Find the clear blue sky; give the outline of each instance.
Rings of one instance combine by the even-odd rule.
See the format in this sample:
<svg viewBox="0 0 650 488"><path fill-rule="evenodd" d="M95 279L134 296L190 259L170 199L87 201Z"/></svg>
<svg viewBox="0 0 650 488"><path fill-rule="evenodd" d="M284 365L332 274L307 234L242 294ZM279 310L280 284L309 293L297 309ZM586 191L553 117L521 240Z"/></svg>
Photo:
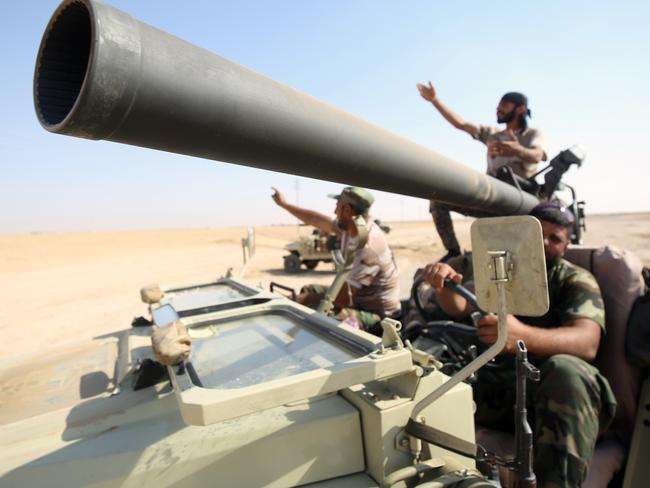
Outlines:
<svg viewBox="0 0 650 488"><path fill-rule="evenodd" d="M528 94L533 115L531 125L545 130L551 156L577 142L586 147L588 156L582 168L570 170L567 180L576 186L590 213L650 210L648 137L650 98L650 3L642 1L447 2L417 1L410 2L333 0L313 1L139 1L116 0L109 3L150 24L426 146L482 172L485 168L485 147L449 126L416 92L415 82L432 79L442 101L468 120L486 124L495 122L495 106L503 92L515 90ZM269 186L276 186L301 204L330 213L334 204L324 196L340 189L341 185L103 142L94 142L50 134L41 128L35 116L32 99L33 65L42 33L58 1L3 2L0 23L2 77L0 131L0 233L258 225L294 221L271 203ZM428 218L426 201L378 192L374 215L386 220Z"/></svg>

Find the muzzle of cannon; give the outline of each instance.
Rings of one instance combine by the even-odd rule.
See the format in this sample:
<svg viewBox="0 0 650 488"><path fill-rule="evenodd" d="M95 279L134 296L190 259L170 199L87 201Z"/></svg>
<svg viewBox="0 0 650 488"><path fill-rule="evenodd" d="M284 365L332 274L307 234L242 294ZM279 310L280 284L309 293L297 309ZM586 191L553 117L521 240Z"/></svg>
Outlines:
<svg viewBox="0 0 650 488"><path fill-rule="evenodd" d="M64 0L54 13L45 31L37 57L34 79L35 108L41 125L50 132L97 140L101 139L165 151L435 200L500 215L527 213L538 202L534 197L502 182L457 163L437 153L139 21L119 10L95 0Z"/></svg>

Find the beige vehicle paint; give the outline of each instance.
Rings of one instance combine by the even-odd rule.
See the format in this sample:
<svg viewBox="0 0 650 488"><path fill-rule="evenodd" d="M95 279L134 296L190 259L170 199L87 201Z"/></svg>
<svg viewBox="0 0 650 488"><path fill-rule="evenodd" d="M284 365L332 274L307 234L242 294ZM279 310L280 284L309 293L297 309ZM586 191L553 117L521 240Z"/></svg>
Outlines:
<svg viewBox="0 0 650 488"><path fill-rule="evenodd" d="M256 394L253 387L236 398L227 398L217 390L189 385L189 393L177 384L179 376L172 372L173 388L167 382L136 392L131 387L132 371L119 382L119 392L114 395L111 381L105 382L103 392L85 399L74 394L83 378L94 374L113 379L121 356L127 355L130 368L140 359L151 355L146 328L129 329L118 335L51 355L13 384L10 407L2 409L0 486L174 486L198 486L218 479L221 486L292 486L351 475L357 480L362 472L379 481L393 469L410 465L414 457L400 444L396 429L404 425L418 399L446 379L440 372L414 365L408 348L382 350L379 338L340 326L334 321L279 297L266 304L188 318L188 325L195 335L194 344L219 334L219 325L209 325L246 315L275 313L279 308L302 319L313 315L327 330L338 328L348 340L353 340L375 351L352 361L352 367L327 367L267 382ZM423 413L428 422L468 440L473 440L471 388L459 385ZM457 456L466 468L473 468L473 461ZM20 409L27 403L41 408ZM207 336L204 328L214 328Z"/></svg>

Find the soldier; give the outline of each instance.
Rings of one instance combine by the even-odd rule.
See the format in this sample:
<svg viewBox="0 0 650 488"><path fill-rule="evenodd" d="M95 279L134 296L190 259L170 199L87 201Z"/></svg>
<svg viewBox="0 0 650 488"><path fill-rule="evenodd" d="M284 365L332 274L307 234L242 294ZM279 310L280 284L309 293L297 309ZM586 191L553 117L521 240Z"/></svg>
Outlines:
<svg viewBox="0 0 650 488"><path fill-rule="evenodd" d="M475 124L465 120L445 106L438 98L434 88L429 81L428 86L416 84L422 98L431 103L449 123L458 129L466 132L473 138L487 145L487 173L493 177L501 166L509 166L516 175L527 179L535 174L538 162L547 160L544 136L540 130L528 127L526 118L531 116L526 95L515 92L506 93L501 99L496 109L497 123L506 125L505 129ZM455 235L450 215L450 210L475 216L483 216L431 200L430 209L435 226L448 253L439 261L444 262L450 258L460 254L460 246Z"/></svg>
<svg viewBox="0 0 650 488"><path fill-rule="evenodd" d="M353 326L369 331L380 332L376 328L382 318L397 316L401 311L398 276L396 265L385 235L381 229L368 215L369 209L375 198L365 189L357 187L345 187L339 195L328 195L337 200L334 219L315 211L289 204L278 190L274 189L272 197L275 203L305 223L341 237L343 247L348 243L352 248L358 233L354 220L354 216L361 215L365 219L368 233L367 242L356 254L345 284L335 301L335 317ZM316 306L325 295L326 288L319 285L307 285L302 288L297 301L308 306Z"/></svg>
<svg viewBox="0 0 650 488"><path fill-rule="evenodd" d="M531 214L540 220L543 232L550 303L549 311L543 317L522 317L508 316L508 339L504 350L506 363L511 362L517 340L524 340L529 353L529 360L541 370L541 382L530 384L528 401L534 433L534 468L540 487L577 487L584 481L597 437L607 429L614 416L616 401L607 381L590 362L595 359L601 336L605 331L603 302L597 282L589 272L564 260L563 255L569 243L570 228L574 223L573 214L553 203L545 202L535 207ZM479 425L513 431L513 406L515 402L514 366L497 369L480 369L474 393L477 406L476 420ZM454 318L464 317L472 311L464 299L443 286L446 278L458 283L471 279L470 261L461 256L446 263L430 263L424 270L425 279L435 288L438 302L445 312ZM477 322L478 339L485 344L495 344L497 336L497 318L489 314Z"/></svg>

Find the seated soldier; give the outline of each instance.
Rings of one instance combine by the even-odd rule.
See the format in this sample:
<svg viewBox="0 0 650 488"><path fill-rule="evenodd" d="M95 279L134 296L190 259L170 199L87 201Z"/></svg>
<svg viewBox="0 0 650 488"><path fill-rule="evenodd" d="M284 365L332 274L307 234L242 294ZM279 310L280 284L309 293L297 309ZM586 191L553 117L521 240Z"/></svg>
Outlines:
<svg viewBox="0 0 650 488"><path fill-rule="evenodd" d="M516 340L524 340L529 353L529 360L541 370L541 382L529 384L527 404L534 435L534 467L539 487L577 487L584 481L598 436L607 429L615 413L616 401L607 381L590 362L594 361L604 329L604 305L597 282L589 272L564 260L563 255L569 243L570 228L574 223L573 214L553 203L547 202L535 207L530 214L540 220L543 234L550 302L549 310L543 317L518 317L507 315L508 341L501 356L514 357ZM512 432L514 428L515 366L503 368L481 368L474 388L477 424ZM442 309L453 318L461 318L472 312L466 300L444 286L445 278L457 283L471 278L467 259L454 258L447 263L431 263L425 267L424 278L435 289L438 302ZM479 320L477 326L478 340L489 345L495 343L497 336L497 317L488 314Z"/></svg>
<svg viewBox="0 0 650 488"><path fill-rule="evenodd" d="M399 284L396 265L385 235L378 225L369 217L368 212L374 200L373 196L365 189L357 187L345 187L339 195L329 195L337 200L334 219L321 213L289 204L281 193L275 189L272 197L275 203L303 222L327 232L341 236L342 249L356 247L354 242L358 233L353 218L360 214L366 222L368 235L365 246L356 253L345 285L335 300L335 318L367 331L379 332L377 325L384 317L394 317L400 313ZM316 306L325 295L327 288L319 285L309 285L302 288L297 301L308 306Z"/></svg>

